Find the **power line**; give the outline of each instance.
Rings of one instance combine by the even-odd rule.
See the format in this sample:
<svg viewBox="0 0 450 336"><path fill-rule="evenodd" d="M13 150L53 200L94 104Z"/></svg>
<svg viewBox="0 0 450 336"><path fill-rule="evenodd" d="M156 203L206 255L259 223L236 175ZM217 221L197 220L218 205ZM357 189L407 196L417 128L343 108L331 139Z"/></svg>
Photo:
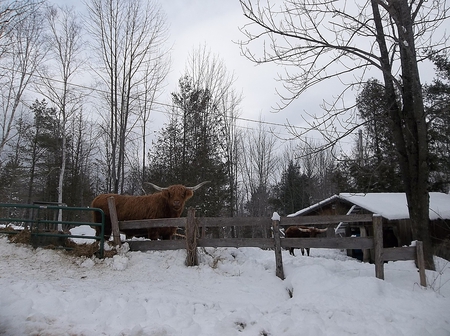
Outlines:
<svg viewBox="0 0 450 336"><path fill-rule="evenodd" d="M253 119L244 117L233 117L233 119L245 122L249 122L262 125L280 127L287 129L299 130L303 131L307 131L311 130L311 128L279 123ZM99 88L71 82L66 83L73 87L104 95L108 95L109 91ZM56 78L52 78L39 74L34 74L27 72L25 74L31 77L35 77L49 81L52 81L57 83L64 84L62 80ZM151 103L159 106L172 109L179 107L170 103L166 103L159 101L155 100ZM170 115L171 112L158 110L156 108L153 112L165 114L166 115ZM255 129L251 127L240 125L236 125L237 127L252 130L254 131ZM0 65L0 69L8 71L11 71L11 69L4 66ZM320 140L319 138L308 137L304 136L305 139ZM40 92L34 90L28 89L28 91L34 92L40 94ZM335 131L337 135L340 132ZM287 137L289 134L284 133ZM342 132L343 135L346 132ZM100 98L102 96L97 96ZM340 142L347 143L342 141ZM295 135L291 133L295 137Z"/></svg>

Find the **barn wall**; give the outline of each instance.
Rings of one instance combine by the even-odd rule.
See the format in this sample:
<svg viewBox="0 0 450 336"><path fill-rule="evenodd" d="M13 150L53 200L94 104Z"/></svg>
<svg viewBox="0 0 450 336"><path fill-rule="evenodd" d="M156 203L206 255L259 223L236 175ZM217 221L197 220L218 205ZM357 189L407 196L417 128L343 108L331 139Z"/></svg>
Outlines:
<svg viewBox="0 0 450 336"><path fill-rule="evenodd" d="M443 220L439 219L430 222L430 231L432 242L434 249L434 253L438 256L450 260L450 220Z"/></svg>
<svg viewBox="0 0 450 336"><path fill-rule="evenodd" d="M333 202L313 211L307 215L317 215L321 216L336 215L346 215L348 211L349 211L351 207L349 204L345 204L340 202Z"/></svg>

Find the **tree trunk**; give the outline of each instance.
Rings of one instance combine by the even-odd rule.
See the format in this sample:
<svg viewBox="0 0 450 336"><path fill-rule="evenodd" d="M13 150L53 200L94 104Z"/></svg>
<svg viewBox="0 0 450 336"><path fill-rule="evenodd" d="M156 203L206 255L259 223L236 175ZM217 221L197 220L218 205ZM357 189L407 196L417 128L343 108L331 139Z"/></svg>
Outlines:
<svg viewBox="0 0 450 336"><path fill-rule="evenodd" d="M377 1L373 0L372 5L375 23L377 28L377 40L381 53L380 61L383 71L387 100L392 124L393 136L398 152L399 163L404 183L411 224L413 239L422 241L424 246L424 252L426 268L434 270L433 252L429 230L429 204L428 185L429 171L427 162L428 158L427 129L419 74L415 50L412 15L406 0L391 1L386 8L393 19L398 32L402 74L402 82L400 83L393 77ZM398 105L397 92L401 94L402 107Z"/></svg>
<svg viewBox="0 0 450 336"><path fill-rule="evenodd" d="M61 155L62 157L59 177L58 184L58 202L60 206L62 205L63 201L63 184L65 175L66 163L67 152L66 147L67 137L66 139L65 131L66 127L65 126L66 122L64 119L63 124L62 144L61 151ZM62 220L62 209L58 209L58 222L57 228L58 232L62 232L63 231Z"/></svg>

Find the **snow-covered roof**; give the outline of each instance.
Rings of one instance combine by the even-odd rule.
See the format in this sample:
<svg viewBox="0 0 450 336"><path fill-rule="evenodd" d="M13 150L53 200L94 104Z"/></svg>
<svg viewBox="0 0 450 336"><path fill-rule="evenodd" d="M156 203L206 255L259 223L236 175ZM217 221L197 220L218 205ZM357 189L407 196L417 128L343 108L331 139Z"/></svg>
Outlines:
<svg viewBox="0 0 450 336"><path fill-rule="evenodd" d="M405 219L409 219L406 197L405 193L341 193L313 205L288 216L291 217L300 215L329 202L337 198L347 201L371 212L376 213L389 220ZM440 219L450 219L450 195L448 194L436 192L430 192L430 210L429 212L430 220Z"/></svg>
<svg viewBox="0 0 450 336"><path fill-rule="evenodd" d="M304 208L300 210L295 213L287 215L287 217L293 217L297 216L302 215L311 211L331 202L336 199L340 199L338 195L333 195L333 196L314 204L306 208Z"/></svg>

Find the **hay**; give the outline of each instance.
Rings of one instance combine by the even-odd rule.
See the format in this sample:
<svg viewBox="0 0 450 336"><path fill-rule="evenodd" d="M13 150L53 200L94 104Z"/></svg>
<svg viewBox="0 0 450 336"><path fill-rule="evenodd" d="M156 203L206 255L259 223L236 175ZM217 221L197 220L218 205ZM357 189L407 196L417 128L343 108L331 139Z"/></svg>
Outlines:
<svg viewBox="0 0 450 336"><path fill-rule="evenodd" d="M99 242L97 242L90 244L77 244L69 239L68 240L66 245L69 248L68 253L78 257L89 257L96 256L99 252ZM109 249L104 251L104 257L106 258L110 258L117 254L117 252L114 247L113 249L109 250Z"/></svg>
<svg viewBox="0 0 450 336"><path fill-rule="evenodd" d="M20 244L33 245L34 248L38 247L46 249L65 249L66 252L77 257L88 257L97 256L99 249L99 241L91 244L78 244L65 237L35 237L31 238L31 232L27 229L25 229L16 234L9 234L9 241L13 243ZM116 248L112 248L104 251L104 258L110 258L117 254Z"/></svg>
<svg viewBox="0 0 450 336"><path fill-rule="evenodd" d="M95 255L99 248L97 243L89 244L83 243L85 244L77 244L68 238L66 242L66 247L69 249L68 252L78 257L84 256L87 257L91 257Z"/></svg>
<svg viewBox="0 0 450 336"><path fill-rule="evenodd" d="M31 241L31 234L29 230L27 229L25 229L16 234L10 234L9 237L9 241L13 243L22 244L27 244L29 245Z"/></svg>

